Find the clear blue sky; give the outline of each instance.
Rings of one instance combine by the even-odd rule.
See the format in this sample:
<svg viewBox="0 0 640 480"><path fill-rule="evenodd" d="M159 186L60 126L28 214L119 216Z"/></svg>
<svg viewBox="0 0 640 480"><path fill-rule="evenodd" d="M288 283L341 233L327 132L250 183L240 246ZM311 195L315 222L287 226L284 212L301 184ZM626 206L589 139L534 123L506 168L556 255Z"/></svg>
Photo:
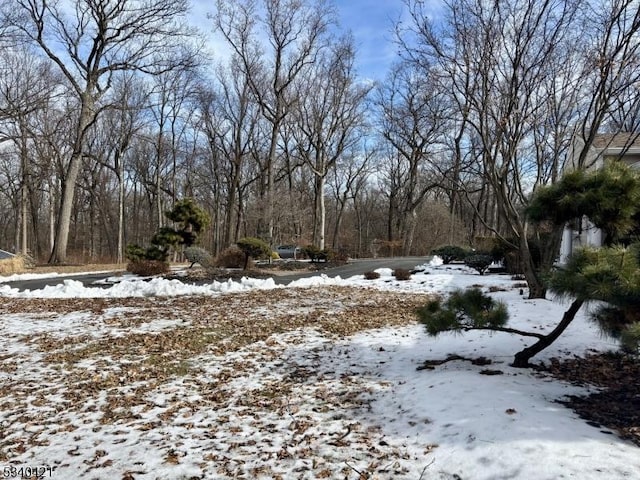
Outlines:
<svg viewBox="0 0 640 480"><path fill-rule="evenodd" d="M359 75L366 78L382 79L391 65L397 57L397 47L394 42L393 27L401 19L406 8L402 0L335 0L338 11L341 30L352 30L357 50L357 63Z"/></svg>
<svg viewBox="0 0 640 480"><path fill-rule="evenodd" d="M378 80L382 79L397 56L397 48L393 41L393 28L396 22L406 16L406 9L403 0L334 0L338 13L341 31L352 30L357 50L357 69L360 77ZM213 12L214 4L213 0L192 0L192 17L195 24L207 34L211 33L211 24L206 15ZM216 43L213 47L216 52L216 57L224 56L224 44ZM432 4L436 10L440 0L426 0L427 5Z"/></svg>

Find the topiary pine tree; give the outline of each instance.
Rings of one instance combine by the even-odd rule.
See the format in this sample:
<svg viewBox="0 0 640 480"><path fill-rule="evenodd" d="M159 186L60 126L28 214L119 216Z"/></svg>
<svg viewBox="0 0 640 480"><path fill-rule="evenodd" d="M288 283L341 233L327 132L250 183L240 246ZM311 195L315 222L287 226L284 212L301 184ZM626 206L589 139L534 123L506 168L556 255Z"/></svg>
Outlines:
<svg viewBox="0 0 640 480"><path fill-rule="evenodd" d="M640 331L636 323L639 319L637 312L640 307L640 272L638 246L623 247L612 244L626 233L639 227L633 224L640 208L640 178L637 172L620 163L613 163L595 172L572 172L555 185L539 191L530 204L529 213L536 221L551 221L556 223L586 216L605 233L605 245L599 249L583 248L573 253L566 265L557 269L550 275L548 284L552 292L573 300L560 322L549 334L540 337L537 342L515 354L513 366L528 367L530 359L553 343L571 323L584 303L595 301L606 302L606 306L594 315L605 331L620 332L628 347L639 341L634 339L633 332Z"/></svg>
<svg viewBox="0 0 640 480"><path fill-rule="evenodd" d="M187 247L194 245L197 240L197 236L209 225L211 221L210 217L205 210L198 206L192 198L185 198L175 203L174 207L169 211L165 212L165 216L170 220L177 224L179 228L173 230L181 237L179 243Z"/></svg>
<svg viewBox="0 0 640 480"><path fill-rule="evenodd" d="M442 260L444 264L449 264L453 261L460 260L464 260L467 255L467 250L459 246L451 245L445 245L432 250L431 254L439 256Z"/></svg>
<svg viewBox="0 0 640 480"><path fill-rule="evenodd" d="M316 263L322 261L327 261L329 256L329 252L325 249L321 249L314 245L308 245L303 249L303 253L312 261L310 262Z"/></svg>
<svg viewBox="0 0 640 480"><path fill-rule="evenodd" d="M242 250L245 255L245 264L244 262L243 270L247 269L250 258L259 258L271 255L271 249L267 243L255 237L245 237L237 241L237 246Z"/></svg>
<svg viewBox="0 0 640 480"><path fill-rule="evenodd" d="M637 172L620 162L614 162L599 170L590 172L578 170L565 174L561 180L552 185L539 188L531 200L526 211L528 218L537 223L548 222L561 226L585 216L604 233L604 245L610 245L616 242L624 235L637 227L640 197L640 183Z"/></svg>
<svg viewBox="0 0 640 480"><path fill-rule="evenodd" d="M598 172L572 172L556 184L539 190L530 203L528 213L535 222L547 222L558 225L586 215L597 226L605 231L605 246L596 249L590 248L577 250L564 266L558 268L548 276L547 285L553 293L573 300L560 321L550 333L529 332L508 328L499 322L483 321L483 315L491 316L493 309L484 298L476 293L453 293L451 302L447 301L443 308L438 301L429 303L418 312L418 316L427 326L428 332L434 335L443 331L463 331L473 329L486 329L511 333L536 338L536 342L515 354L512 365L516 367L529 367L531 358L552 344L569 326L582 306L588 302L604 302L604 306L597 310L594 316L605 332L618 336L626 349L637 352L640 344L640 242L626 247L612 244L630 231L640 231L640 226L636 222L640 215L640 178L638 173L620 164L613 164ZM499 321L507 320L498 314Z"/></svg>
<svg viewBox="0 0 640 480"><path fill-rule="evenodd" d="M186 198L177 202L172 210L165 212L165 217L178 224L179 228L161 227L151 239L151 244L146 250L137 245L127 245L126 256L133 262L147 260L166 262L171 248L177 248L181 245L185 247L191 246L197 241L197 237L210 222L210 216L190 198Z"/></svg>
<svg viewBox="0 0 640 480"><path fill-rule="evenodd" d="M626 247L619 245L597 249L588 248L582 249L572 256L567 265L551 278L551 287L557 294L586 302L598 302L597 308L591 313L591 317L600 327L603 333L620 340L624 350L638 353L640 325L640 244L636 243Z"/></svg>
<svg viewBox="0 0 640 480"><path fill-rule="evenodd" d="M475 270L481 275L485 273L493 262L493 257L490 255L480 254L477 254L466 257L464 261L466 265Z"/></svg>
<svg viewBox="0 0 640 480"><path fill-rule="evenodd" d="M175 248L181 244L183 237L181 234L171 227L161 227L151 239L151 245L147 250L147 259L150 259L166 261L169 255L169 251L172 247Z"/></svg>

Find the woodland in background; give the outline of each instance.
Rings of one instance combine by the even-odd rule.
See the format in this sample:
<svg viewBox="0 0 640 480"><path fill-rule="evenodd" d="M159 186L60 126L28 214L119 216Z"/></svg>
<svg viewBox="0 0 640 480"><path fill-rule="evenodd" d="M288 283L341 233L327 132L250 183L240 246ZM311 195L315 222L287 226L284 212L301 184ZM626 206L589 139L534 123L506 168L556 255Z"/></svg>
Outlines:
<svg viewBox="0 0 640 480"><path fill-rule="evenodd" d="M51 263L121 261L126 244L145 244L168 221L164 214L180 200L191 196L213 219L201 237L201 246L216 254L243 237L259 237L271 245L294 244L341 250L354 257L378 255L424 255L443 243L481 247L488 236L498 238L520 253L529 284L540 288L531 295L545 295L540 276L557 255L561 230L529 223L522 214L535 188L558 181L569 156L576 167L586 169L586 154L597 133L640 132L640 8L637 0L546 1L522 0L450 0L444 7L444 17L432 22L422 1L406 0L411 21L396 25L398 60L382 82L361 78L355 66L357 47L352 36L339 28L333 5L324 1L246 0L212 2L211 33L197 32L186 23L187 0L10 0L0 10L0 248L25 253ZM205 44L214 34L231 54L206 51ZM531 254L533 244L549 257L535 262Z"/></svg>

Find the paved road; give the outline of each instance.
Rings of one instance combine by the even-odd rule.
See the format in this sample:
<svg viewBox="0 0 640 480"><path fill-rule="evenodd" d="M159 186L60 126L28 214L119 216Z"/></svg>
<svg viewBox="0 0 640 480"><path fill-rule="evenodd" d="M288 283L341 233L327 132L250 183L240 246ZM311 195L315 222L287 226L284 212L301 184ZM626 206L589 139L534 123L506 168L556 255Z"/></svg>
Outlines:
<svg viewBox="0 0 640 480"><path fill-rule="evenodd" d="M285 285L294 280L316 276L323 274L332 277L340 276L342 279L380 268L398 268L411 269L428 261L428 257L396 257L394 258L364 259L353 260L345 265L315 272L293 273L285 275L274 275L275 284ZM46 278L0 283L0 286L5 285L22 290L35 290L42 289L47 286L54 286L62 283L66 278L82 282L86 286L109 287L103 283L98 284L94 283L104 280L114 275L113 273L93 273L85 275L61 276Z"/></svg>
<svg viewBox="0 0 640 480"><path fill-rule="evenodd" d="M37 290L45 288L47 286L53 286L64 283L62 282L68 279L80 281L86 286L93 286L108 287L109 285L93 284L96 282L104 280L115 275L113 271L108 273L96 273L76 275L64 276L60 275L55 277L43 278L0 283L0 286L7 285L13 288L17 288L22 291L25 290Z"/></svg>
<svg viewBox="0 0 640 480"><path fill-rule="evenodd" d="M331 277L335 277L339 276L344 279L356 275L364 274L365 272L375 270L379 268L388 268L397 269L395 268L411 269L426 262L430 259L426 257L396 257L392 258L362 259L351 260L348 264L341 266L315 272L309 272L278 276L274 276L274 280L276 284L287 284L292 281L301 278L307 278L323 274Z"/></svg>

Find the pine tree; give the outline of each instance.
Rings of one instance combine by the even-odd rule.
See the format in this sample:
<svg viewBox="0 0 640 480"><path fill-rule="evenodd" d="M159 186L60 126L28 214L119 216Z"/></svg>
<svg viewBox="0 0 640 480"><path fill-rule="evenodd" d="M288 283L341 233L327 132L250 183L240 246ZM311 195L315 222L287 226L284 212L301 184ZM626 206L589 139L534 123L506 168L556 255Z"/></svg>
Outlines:
<svg viewBox="0 0 640 480"><path fill-rule="evenodd" d="M268 244L260 239L253 237L246 237L238 240L237 244L238 248L245 254L245 260L243 270L248 268L250 258L258 258L272 255L271 254L271 249Z"/></svg>
<svg viewBox="0 0 640 480"><path fill-rule="evenodd" d="M462 331L478 329L506 332L536 338L536 342L515 354L512 365L516 367L528 367L532 358L557 340L574 319L581 307L588 302L602 302L593 316L604 332L619 338L624 349L637 353L640 345L640 243L633 233L640 231L640 175L619 162L594 172L575 171L567 174L558 183L538 190L531 201L527 213L532 221L560 226L587 215L590 221L605 232L605 246L598 248L577 249L565 265L554 270L548 277L548 289L560 296L570 299L571 303L556 327L548 334L516 330L505 326L508 317L505 306L492 302L491 298L475 290L453 293L447 301L433 300L417 311L417 315L432 336L445 331ZM631 244L625 246L615 243L623 239Z"/></svg>
<svg viewBox="0 0 640 480"><path fill-rule="evenodd" d="M167 218L177 224L178 228L168 227L161 227L151 239L151 244L146 250L137 245L128 245L127 250L127 258L133 262L143 260L153 260L166 262L171 248L176 249L180 246L189 247L195 244L200 233L210 222L210 216L190 198L186 198L177 202L172 210L165 212Z"/></svg>
<svg viewBox="0 0 640 480"><path fill-rule="evenodd" d="M469 330L501 330L507 321L509 316L506 305L502 302L497 302L477 288L469 288L471 289L454 291L444 303L439 299L433 299L424 306L417 309L418 318L425 326L429 334L435 336L444 332L461 332Z"/></svg>
<svg viewBox="0 0 640 480"><path fill-rule="evenodd" d="M539 190L530 203L528 215L537 222L549 221L556 224L587 216L591 222L605 233L604 246L597 248L584 248L574 252L565 265L557 269L550 275L548 283L551 291L572 301L559 324L547 335L515 355L513 366L528 367L530 359L553 343L570 324L583 304L596 301L605 302L596 312L594 316L604 331L618 336L623 342L623 347L637 351L640 340L639 310L640 306L640 243L625 247L615 244L631 231L638 230L637 220L640 210L640 178L637 172L617 161L596 172L577 171L569 173L557 184Z"/></svg>
<svg viewBox="0 0 640 480"><path fill-rule="evenodd" d="M175 203L172 210L165 212L166 217L178 225L178 228L174 231L182 238L177 242L187 247L191 246L196 243L198 235L209 225L211 221L210 217L205 210L198 206L192 198L185 198Z"/></svg>

